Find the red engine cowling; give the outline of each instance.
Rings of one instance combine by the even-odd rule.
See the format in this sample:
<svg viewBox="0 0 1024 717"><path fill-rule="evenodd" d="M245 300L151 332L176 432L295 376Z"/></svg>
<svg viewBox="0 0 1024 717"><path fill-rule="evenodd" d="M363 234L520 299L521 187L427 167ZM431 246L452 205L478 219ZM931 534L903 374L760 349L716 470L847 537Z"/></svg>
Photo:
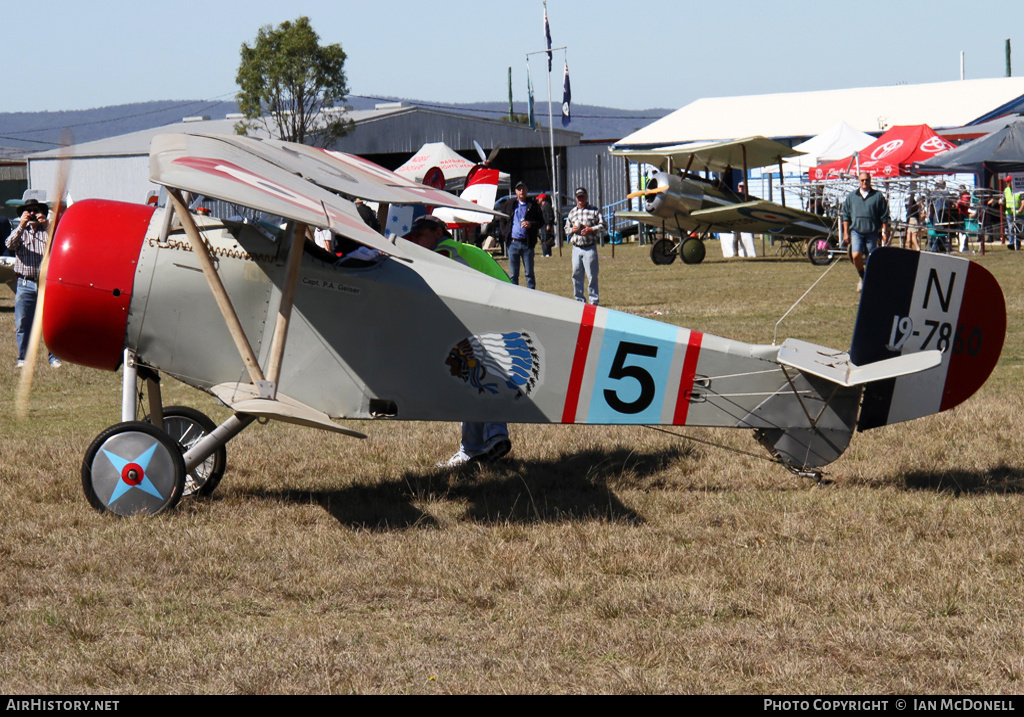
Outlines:
<svg viewBox="0 0 1024 717"><path fill-rule="evenodd" d="M61 359L99 369L116 370L122 362L128 313L139 254L154 210L152 206L103 200L85 200L72 204L62 215L53 243L46 282L43 322L43 338L49 350Z"/></svg>

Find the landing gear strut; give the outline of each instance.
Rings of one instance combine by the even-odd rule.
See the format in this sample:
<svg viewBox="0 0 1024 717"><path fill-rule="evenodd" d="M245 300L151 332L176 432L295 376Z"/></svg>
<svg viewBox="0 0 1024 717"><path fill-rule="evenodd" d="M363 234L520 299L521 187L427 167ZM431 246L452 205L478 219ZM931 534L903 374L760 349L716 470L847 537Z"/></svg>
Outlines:
<svg viewBox="0 0 1024 717"><path fill-rule="evenodd" d="M219 427L201 411L185 406L162 407L159 376L155 371L136 363L134 353L125 351L122 403L122 422L109 427L100 433L86 452L82 469L82 484L87 500L97 511L123 516L142 514L154 515L175 507L182 497L192 495L209 496L219 484L226 467L226 443L256 419L251 415L235 414ZM143 421L135 421L138 378L143 378L147 384L150 412Z"/></svg>

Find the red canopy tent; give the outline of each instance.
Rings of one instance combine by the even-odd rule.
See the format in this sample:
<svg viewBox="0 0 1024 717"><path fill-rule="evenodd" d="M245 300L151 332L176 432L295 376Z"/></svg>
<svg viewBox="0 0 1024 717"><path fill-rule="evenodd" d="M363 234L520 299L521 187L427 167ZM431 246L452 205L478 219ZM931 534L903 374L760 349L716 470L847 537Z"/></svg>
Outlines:
<svg viewBox="0 0 1024 717"><path fill-rule="evenodd" d="M927 125L894 126L870 145L851 157L811 168L807 174L811 181L831 179L866 171L873 177L893 177L908 174L912 164L935 156L956 147L938 135Z"/></svg>

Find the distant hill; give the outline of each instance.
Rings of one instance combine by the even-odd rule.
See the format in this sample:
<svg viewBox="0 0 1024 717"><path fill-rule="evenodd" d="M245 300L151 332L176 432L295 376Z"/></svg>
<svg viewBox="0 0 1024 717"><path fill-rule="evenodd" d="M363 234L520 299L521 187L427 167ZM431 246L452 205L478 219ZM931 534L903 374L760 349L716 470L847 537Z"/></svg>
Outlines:
<svg viewBox="0 0 1024 717"><path fill-rule="evenodd" d="M20 157L30 153L52 149L60 145L62 131L67 128L72 134L72 143L83 143L175 123L188 116L206 116L218 118L238 111L236 102L229 101L188 100L166 100L69 111L0 113L0 157ZM567 129L583 133L583 140L617 140L669 113L670 109L630 110L573 104L573 120ZM507 116L507 103L494 102L448 105L404 98L408 104L442 109L496 119ZM346 103L356 109L372 109L378 101L397 101L401 98L378 98L350 96ZM539 122L547 126L547 101L536 103L535 112ZM555 127L561 127L560 103L555 103L552 109ZM514 103L514 112L521 114L527 113L526 102Z"/></svg>
<svg viewBox="0 0 1024 717"><path fill-rule="evenodd" d="M206 115L217 118L238 110L235 102L214 102L198 100L169 100L120 105L89 109L51 112L34 112L0 113L0 156L20 156L28 153L53 149L61 145L61 132L66 128L72 133L72 143L82 143L174 123L187 116Z"/></svg>

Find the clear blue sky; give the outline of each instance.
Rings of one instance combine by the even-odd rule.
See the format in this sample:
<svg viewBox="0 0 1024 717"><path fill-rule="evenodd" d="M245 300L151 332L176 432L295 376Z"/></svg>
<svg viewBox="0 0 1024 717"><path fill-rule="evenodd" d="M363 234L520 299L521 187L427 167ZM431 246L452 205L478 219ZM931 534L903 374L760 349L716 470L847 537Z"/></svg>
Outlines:
<svg viewBox="0 0 1024 717"><path fill-rule="evenodd" d="M3 39L4 72L0 92L0 112L80 109L148 100L233 98L241 43L254 39L260 26L308 15L324 43L340 43L348 55L346 66L351 94L400 97L451 103L507 99L507 68L512 66L515 99L526 100L526 53L544 49L541 0L437 0L433 2L320 0L290 3L279 0L179 0L148 2L55 0L21 14L33 21L21 23L9 12ZM1014 76L1024 76L1024 2L1005 0L973 2L934 0L791 1L663 0L643 3L608 0L548 0L553 46L567 46L574 102L630 109L678 108L697 98L958 80L961 50L965 52L967 79L1004 76L1004 40L1014 43ZM545 63L537 56L531 64L538 97L547 98ZM562 54L558 54L552 92L560 99Z"/></svg>

